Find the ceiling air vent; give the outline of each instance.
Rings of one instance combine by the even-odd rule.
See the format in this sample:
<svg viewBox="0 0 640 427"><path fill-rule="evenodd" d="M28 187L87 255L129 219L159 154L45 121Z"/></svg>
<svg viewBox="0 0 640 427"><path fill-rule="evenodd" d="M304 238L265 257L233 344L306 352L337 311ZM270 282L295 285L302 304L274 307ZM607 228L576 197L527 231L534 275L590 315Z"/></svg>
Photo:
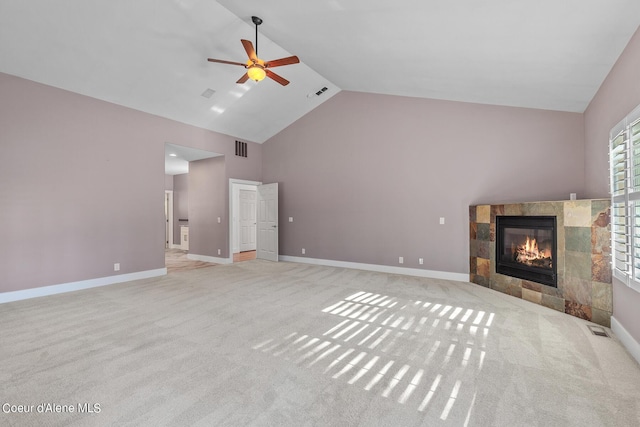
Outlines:
<svg viewBox="0 0 640 427"><path fill-rule="evenodd" d="M307 93L307 98L311 98L315 95L316 96L320 96L329 89L326 86L322 88L321 89L314 93L313 92L308 94Z"/></svg>
<svg viewBox="0 0 640 427"><path fill-rule="evenodd" d="M247 143L245 142L240 141L236 140L235 143L235 155L238 156L243 157L247 157Z"/></svg>
<svg viewBox="0 0 640 427"><path fill-rule="evenodd" d="M215 92L215 90L209 88L205 90L201 95L202 96L209 99L209 98L213 97L212 96Z"/></svg>

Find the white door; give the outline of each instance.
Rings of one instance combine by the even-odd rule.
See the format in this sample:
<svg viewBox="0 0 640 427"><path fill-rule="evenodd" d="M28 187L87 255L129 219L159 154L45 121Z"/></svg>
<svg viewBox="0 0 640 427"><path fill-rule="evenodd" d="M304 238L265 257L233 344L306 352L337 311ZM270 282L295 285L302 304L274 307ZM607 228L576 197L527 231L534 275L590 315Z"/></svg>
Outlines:
<svg viewBox="0 0 640 427"><path fill-rule="evenodd" d="M240 252L256 250L256 228L257 224L256 211L256 190L250 190L240 189L239 194L239 209L240 213L239 220L239 233L240 237L239 248Z"/></svg>
<svg viewBox="0 0 640 427"><path fill-rule="evenodd" d="M257 203L258 207L257 212L258 231L257 236L257 258L273 261L278 261L278 183L274 183L257 186Z"/></svg>

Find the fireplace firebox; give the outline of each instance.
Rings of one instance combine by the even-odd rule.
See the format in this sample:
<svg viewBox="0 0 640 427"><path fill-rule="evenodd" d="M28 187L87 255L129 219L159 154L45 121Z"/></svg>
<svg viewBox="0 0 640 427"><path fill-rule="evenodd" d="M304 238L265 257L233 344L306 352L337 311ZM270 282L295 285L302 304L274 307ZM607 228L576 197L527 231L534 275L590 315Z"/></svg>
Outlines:
<svg viewBox="0 0 640 427"><path fill-rule="evenodd" d="M496 216L496 272L502 274L536 282L557 288L557 264L556 259L557 247L556 216Z"/></svg>

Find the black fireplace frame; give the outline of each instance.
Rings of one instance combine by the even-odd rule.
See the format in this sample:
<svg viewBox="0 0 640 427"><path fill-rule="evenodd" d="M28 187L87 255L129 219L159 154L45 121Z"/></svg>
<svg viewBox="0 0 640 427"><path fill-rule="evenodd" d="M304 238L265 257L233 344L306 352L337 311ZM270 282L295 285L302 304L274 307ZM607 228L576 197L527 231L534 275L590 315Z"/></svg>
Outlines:
<svg viewBox="0 0 640 427"><path fill-rule="evenodd" d="M555 216L496 216L495 227L496 251L495 255L496 269L496 273L502 274L514 277L539 283L557 288L557 220ZM553 257L552 264L552 268L547 268L527 266L517 262L502 259L502 254L504 254L504 228L541 229L552 230L553 241L552 251Z"/></svg>

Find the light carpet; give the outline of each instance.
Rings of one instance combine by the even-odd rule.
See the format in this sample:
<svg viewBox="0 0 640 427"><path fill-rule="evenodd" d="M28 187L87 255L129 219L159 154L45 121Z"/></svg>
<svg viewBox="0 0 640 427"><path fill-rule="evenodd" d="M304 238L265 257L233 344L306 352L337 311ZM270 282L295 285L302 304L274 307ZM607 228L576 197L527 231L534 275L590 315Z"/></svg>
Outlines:
<svg viewBox="0 0 640 427"><path fill-rule="evenodd" d="M586 321L472 284L327 267L256 260L241 263L176 273L167 276L0 305L0 425L21 426L191 426L637 426L640 422L640 368L615 338L592 336ZM34 412L18 413L19 405Z"/></svg>

